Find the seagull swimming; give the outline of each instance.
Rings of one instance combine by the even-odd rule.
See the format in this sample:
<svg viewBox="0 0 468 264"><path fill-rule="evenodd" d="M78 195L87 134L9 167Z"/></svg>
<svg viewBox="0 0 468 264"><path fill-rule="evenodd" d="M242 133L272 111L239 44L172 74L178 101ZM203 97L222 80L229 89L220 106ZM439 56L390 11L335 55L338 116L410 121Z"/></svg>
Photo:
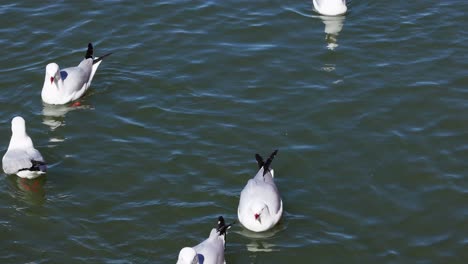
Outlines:
<svg viewBox="0 0 468 264"><path fill-rule="evenodd" d="M335 16L344 14L347 11L346 0L313 0L313 4L318 13L329 16Z"/></svg>
<svg viewBox="0 0 468 264"><path fill-rule="evenodd" d="M227 230L232 226L232 224L226 225L223 217L219 215L218 222L218 227L212 229L208 238L199 244L194 247L184 247L180 252L178 258L177 264L225 264L224 254L226 235Z"/></svg>
<svg viewBox="0 0 468 264"><path fill-rule="evenodd" d="M60 70L58 64L54 63L50 63L46 66L45 79L41 94L42 100L48 104L64 104L76 100L82 96L87 90L89 88L94 75L103 58L108 57L111 53L106 54L102 56L93 58L93 46L89 42L87 51L84 58L79 65L75 67L71 67Z"/></svg>
<svg viewBox="0 0 468 264"><path fill-rule="evenodd" d="M43 158L39 151L35 149L31 138L27 135L25 121L21 116L17 116L12 119L11 124L12 135L10 141L8 149L3 157L2 162L3 169L6 174L15 174L22 178L33 179L47 172L47 167Z"/></svg>
<svg viewBox="0 0 468 264"><path fill-rule="evenodd" d="M250 179L240 194L240 199L238 209L238 219L243 226L248 229L255 232L262 232L270 229L278 223L282 215L283 209L283 204L278 190L274 182L274 171L269 167L278 150L275 150L265 162L259 154L255 155L259 168L259 170L254 178Z"/></svg>

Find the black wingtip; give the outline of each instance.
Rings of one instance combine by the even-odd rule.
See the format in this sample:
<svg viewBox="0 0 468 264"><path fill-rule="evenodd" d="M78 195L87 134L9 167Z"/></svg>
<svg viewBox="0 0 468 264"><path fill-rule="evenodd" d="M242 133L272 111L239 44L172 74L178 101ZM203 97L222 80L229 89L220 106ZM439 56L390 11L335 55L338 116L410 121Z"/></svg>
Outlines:
<svg viewBox="0 0 468 264"><path fill-rule="evenodd" d="M93 58L94 50L92 43L88 43L88 47L87 51L85 55L85 59L89 59L89 58L93 59L93 64L94 64L102 60L106 57L112 54L113 53L108 53L104 55L97 58Z"/></svg>
<svg viewBox="0 0 468 264"><path fill-rule="evenodd" d="M255 154L255 156L259 169L262 167L263 167L264 163L264 161L262 157L258 154Z"/></svg>
<svg viewBox="0 0 468 264"><path fill-rule="evenodd" d="M85 55L85 59L92 58L93 58L93 47L92 43L88 43L88 47L87 51Z"/></svg>
<svg viewBox="0 0 468 264"><path fill-rule="evenodd" d="M113 53L108 53L104 55L97 58L93 60L93 64L94 64L102 60L106 57L112 54Z"/></svg>
<svg viewBox="0 0 468 264"><path fill-rule="evenodd" d="M33 164L32 168L30 170L36 171L47 172L47 164L45 162L32 160L32 164Z"/></svg>
<svg viewBox="0 0 468 264"><path fill-rule="evenodd" d="M225 235L227 230L231 227L233 223L226 225L225 222L224 218L221 216L219 216L218 219L218 224L217 231L218 231L220 235Z"/></svg>
<svg viewBox="0 0 468 264"><path fill-rule="evenodd" d="M25 170L32 171L36 171L47 172L47 165L46 163L41 161L31 160L32 166L29 168L24 168L17 171L27 171Z"/></svg>
<svg viewBox="0 0 468 264"><path fill-rule="evenodd" d="M223 217L224 216L219 216L218 219L218 229L223 226L225 225L225 221Z"/></svg>
<svg viewBox="0 0 468 264"><path fill-rule="evenodd" d="M272 153L271 153L269 157L265 163L264 162L263 169L264 167L263 175L264 175L271 170L269 169L271 168L269 168L272 162L278 151L278 149L277 149Z"/></svg>

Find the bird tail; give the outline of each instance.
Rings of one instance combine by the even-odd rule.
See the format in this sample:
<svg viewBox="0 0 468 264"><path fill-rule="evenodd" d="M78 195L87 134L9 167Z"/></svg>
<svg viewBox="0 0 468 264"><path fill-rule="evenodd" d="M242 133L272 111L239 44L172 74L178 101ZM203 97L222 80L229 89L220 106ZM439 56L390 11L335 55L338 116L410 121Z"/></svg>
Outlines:
<svg viewBox="0 0 468 264"><path fill-rule="evenodd" d="M92 43L88 43L88 48L85 55L85 59L91 58L92 60L93 58L93 65L101 61L106 57L112 54L113 53L108 53L102 56L94 58L93 56L94 50Z"/></svg>
<svg viewBox="0 0 468 264"><path fill-rule="evenodd" d="M279 150L275 150L274 152L270 154L269 158L265 161L263 159L259 154L255 154L255 158L256 158L259 169L264 168L263 175L267 174L266 173L271 171L270 168L269 168L272 162L278 151Z"/></svg>
<svg viewBox="0 0 468 264"><path fill-rule="evenodd" d="M221 237L222 235L224 239L224 244L226 240L227 230L231 228L231 226L236 222L234 222L230 224L226 225L225 222L224 218L221 216L219 216L218 219L218 224L217 231Z"/></svg>
<svg viewBox="0 0 468 264"><path fill-rule="evenodd" d="M89 59L89 58L93 59L93 63L91 72L88 83L88 88L91 84L91 82L97 70L97 69L104 58L112 54L113 53L108 53L102 56L98 57L93 57L94 49L92 43L88 43L88 47L87 51L85 55L85 59Z"/></svg>

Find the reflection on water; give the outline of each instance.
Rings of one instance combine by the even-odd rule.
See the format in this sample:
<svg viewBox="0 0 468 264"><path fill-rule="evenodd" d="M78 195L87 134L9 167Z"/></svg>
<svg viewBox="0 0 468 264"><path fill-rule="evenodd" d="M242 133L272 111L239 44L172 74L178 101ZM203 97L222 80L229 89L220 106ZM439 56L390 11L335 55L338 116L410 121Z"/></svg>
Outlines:
<svg viewBox="0 0 468 264"><path fill-rule="evenodd" d="M266 241L256 240L252 240L251 242L246 244L247 250L250 252L268 252L279 251L279 249L275 249L276 245L272 243L270 243Z"/></svg>
<svg viewBox="0 0 468 264"><path fill-rule="evenodd" d="M327 72L331 72L335 70L336 66L335 64L326 64L322 67L322 71L323 70Z"/></svg>
<svg viewBox="0 0 468 264"><path fill-rule="evenodd" d="M46 176L44 175L34 179L29 179L21 178L15 175L9 175L8 180L10 184L10 192L12 196L26 202L30 204L38 205L42 205L46 200L46 196L44 188L44 185L46 181Z"/></svg>
<svg viewBox="0 0 468 264"><path fill-rule="evenodd" d="M322 21L325 25L324 31L326 34L325 38L327 42L327 47L329 50L333 50L338 47L338 38L337 38L339 33L342 29L344 24L345 16L319 16Z"/></svg>
<svg viewBox="0 0 468 264"><path fill-rule="evenodd" d="M72 104L61 105L57 105L43 104L43 112L42 110L43 118L43 124L49 126L52 131L61 126L65 125L65 115L69 112L73 110L82 109L91 109L91 105L86 105L80 104L82 103L78 101Z"/></svg>
<svg viewBox="0 0 468 264"><path fill-rule="evenodd" d="M240 231L236 233L244 237L251 239L251 241L246 244L247 250L251 252L268 252L277 251L280 249L275 249L276 245L267 241L269 238L273 238L278 232L282 231L285 227L284 225L280 225L279 224L280 228L276 227L270 230L263 232L258 232L260 233L250 231L244 228Z"/></svg>

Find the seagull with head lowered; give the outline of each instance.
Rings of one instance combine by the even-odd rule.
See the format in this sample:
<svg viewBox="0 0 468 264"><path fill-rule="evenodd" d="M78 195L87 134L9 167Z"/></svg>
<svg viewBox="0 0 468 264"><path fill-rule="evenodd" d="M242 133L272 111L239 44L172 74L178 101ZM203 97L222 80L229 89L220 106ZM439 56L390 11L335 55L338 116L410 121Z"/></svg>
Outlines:
<svg viewBox="0 0 468 264"><path fill-rule="evenodd" d="M25 121L22 117L17 116L12 119L11 125L12 133L9 146L7 151L3 157L2 162L3 169L6 174L17 174L19 177L24 178L32 179L46 173L47 167L43 158L39 151L35 149L31 138L27 135Z"/></svg>
<svg viewBox="0 0 468 264"><path fill-rule="evenodd" d="M270 167L272 161L279 150L275 150L265 162L259 154L255 155L259 168L259 170L255 176L255 177L249 180L241 193L238 209L238 219L243 226L248 229L255 232L261 232L269 230L278 223L282 215L283 209L283 204L278 190L274 182L274 171Z"/></svg>
<svg viewBox="0 0 468 264"><path fill-rule="evenodd" d="M224 253L227 230L231 227L232 224L226 225L223 217L219 215L218 222L218 227L212 229L208 238L199 244L194 247L184 247L180 252L178 258L177 264L225 264Z"/></svg>
<svg viewBox="0 0 468 264"><path fill-rule="evenodd" d="M347 11L346 0L313 0L313 5L317 12L323 15L330 16L335 16L344 14Z"/></svg>
<svg viewBox="0 0 468 264"><path fill-rule="evenodd" d="M95 73L103 58L110 55L112 53L109 53L99 57L93 57L93 47L91 43L89 43L85 58L81 61L79 65L75 67L71 67L60 70L58 64L54 63L49 63L46 67L45 79L41 94L42 100L48 104L64 104L78 99L85 93L90 86Z"/></svg>

